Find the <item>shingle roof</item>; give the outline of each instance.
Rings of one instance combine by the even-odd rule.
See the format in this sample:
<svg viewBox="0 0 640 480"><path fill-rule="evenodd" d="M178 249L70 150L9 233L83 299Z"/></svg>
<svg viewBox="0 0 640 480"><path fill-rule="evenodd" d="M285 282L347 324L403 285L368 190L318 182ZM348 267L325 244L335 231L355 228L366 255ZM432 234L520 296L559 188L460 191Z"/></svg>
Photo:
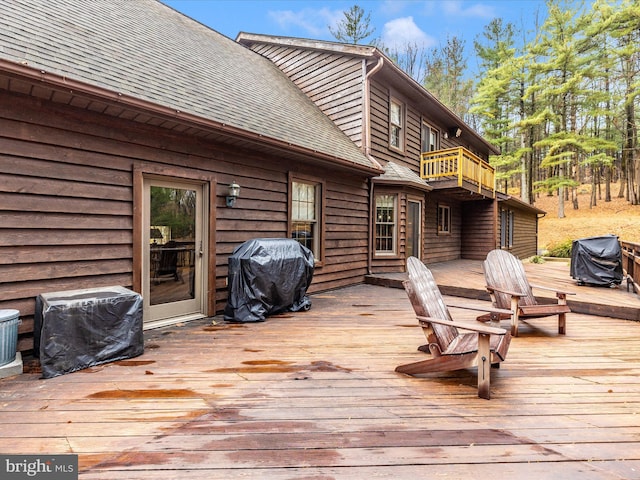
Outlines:
<svg viewBox="0 0 640 480"><path fill-rule="evenodd" d="M420 189L429 191L433 188L417 174L407 167L399 165L393 162L389 162L384 166L385 172L373 179L376 183L391 183L398 184L396 183L408 184Z"/></svg>
<svg viewBox="0 0 640 480"><path fill-rule="evenodd" d="M191 114L313 151L368 168L377 168L279 69L266 59L213 30L154 0L0 0L0 58Z"/></svg>

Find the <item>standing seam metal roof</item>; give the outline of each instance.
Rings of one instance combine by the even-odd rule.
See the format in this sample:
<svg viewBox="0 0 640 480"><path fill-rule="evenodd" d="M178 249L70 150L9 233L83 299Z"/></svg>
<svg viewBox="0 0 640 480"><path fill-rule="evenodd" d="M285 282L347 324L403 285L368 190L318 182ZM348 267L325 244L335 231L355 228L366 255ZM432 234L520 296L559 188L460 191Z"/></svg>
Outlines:
<svg viewBox="0 0 640 480"><path fill-rule="evenodd" d="M154 0L0 0L0 58L208 119L306 149L341 159L370 169L377 167L270 61L211 29Z"/></svg>

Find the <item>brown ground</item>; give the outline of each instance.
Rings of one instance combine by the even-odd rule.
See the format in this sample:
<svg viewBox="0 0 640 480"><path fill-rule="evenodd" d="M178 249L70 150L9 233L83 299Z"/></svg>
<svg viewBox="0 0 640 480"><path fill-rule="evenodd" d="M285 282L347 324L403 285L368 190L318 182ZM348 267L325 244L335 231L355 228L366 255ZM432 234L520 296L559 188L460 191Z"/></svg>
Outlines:
<svg viewBox="0 0 640 480"><path fill-rule="evenodd" d="M535 206L547 212L546 216L539 220L539 248L544 249L571 239L572 240L589 237L610 234L614 234L624 241L640 243L640 206L632 205L623 198L616 198L620 187L616 185L612 187L612 201L608 202L598 199L596 207L590 208L590 185L584 185L578 189L578 209L574 210L571 201L565 201L565 218L558 218L558 199L556 195L551 197L541 194L536 198Z"/></svg>

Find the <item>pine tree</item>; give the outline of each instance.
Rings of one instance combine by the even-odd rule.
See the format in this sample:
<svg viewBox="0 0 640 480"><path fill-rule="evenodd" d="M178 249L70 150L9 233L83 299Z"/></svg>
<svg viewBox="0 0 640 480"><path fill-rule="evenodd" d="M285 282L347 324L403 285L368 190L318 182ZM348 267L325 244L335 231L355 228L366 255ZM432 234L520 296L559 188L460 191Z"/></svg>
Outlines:
<svg viewBox="0 0 640 480"><path fill-rule="evenodd" d="M468 110L473 88L473 81L464 77L467 66L464 54L464 40L455 37L448 37L445 45L438 48L434 48L427 54L425 74L424 87L461 118L464 118Z"/></svg>
<svg viewBox="0 0 640 480"><path fill-rule="evenodd" d="M615 106L619 104L621 100L615 89L616 79L616 58L610 29L613 10L606 0L598 0L592 7L591 20L586 29L586 36L591 42L592 57L589 84L590 94L582 106L583 113L590 118L590 134L596 153L588 158L586 163L591 169L592 186L590 207L596 206L598 197L597 193L600 188L600 172L604 172L605 180L605 202L611 201L611 183L613 166L620 136L614 127L615 119L617 114Z"/></svg>
<svg viewBox="0 0 640 480"><path fill-rule="evenodd" d="M579 185L574 177L581 155L594 150L580 128L580 123L576 115L581 101L585 96L583 79L591 59L584 52L589 49L583 32L588 19L562 2L550 1L548 5L549 15L543 25L541 39L532 47L532 52L538 56L539 62L531 69L541 75L540 82L529 87L526 96L537 94L539 105L530 120L535 123L544 123L548 133L545 137L536 142L534 146L545 152L540 166L549 169L550 175L537 183L539 188L558 192L558 218L564 218L564 201L569 198L567 189Z"/></svg>
<svg viewBox="0 0 640 480"><path fill-rule="evenodd" d="M640 98L640 2L636 0L625 0L617 3L611 13L609 30L611 35L617 42L614 52L620 63L621 82L623 90L623 112L621 113L623 142L622 151L622 164L626 179L627 198L634 205L640 204L640 159L638 159L638 131L637 105Z"/></svg>
<svg viewBox="0 0 640 480"><path fill-rule="evenodd" d="M335 30L329 25L329 31L338 41L346 43L357 44L361 41L371 36L376 30L370 26L370 13L366 13L359 5L353 5L349 10L343 12L344 18L339 21Z"/></svg>
<svg viewBox="0 0 640 480"><path fill-rule="evenodd" d="M491 163L496 169L497 179L506 181L520 172L520 155L517 149L512 115L513 107L517 102L514 93L515 85L513 81L515 52L513 36L514 28L512 24L503 25L502 19L495 19L486 26L482 35L484 43L477 39L474 43L476 54L480 59L479 81L477 85L470 112L479 116L481 120L481 129L484 136L492 143L501 149L501 154L490 158Z"/></svg>

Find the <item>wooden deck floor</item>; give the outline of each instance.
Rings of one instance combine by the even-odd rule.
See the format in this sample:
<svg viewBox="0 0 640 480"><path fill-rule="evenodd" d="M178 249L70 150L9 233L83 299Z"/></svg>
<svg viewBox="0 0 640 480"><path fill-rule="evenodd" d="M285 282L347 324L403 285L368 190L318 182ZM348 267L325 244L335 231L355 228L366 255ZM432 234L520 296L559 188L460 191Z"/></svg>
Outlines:
<svg viewBox="0 0 640 480"><path fill-rule="evenodd" d="M626 280L616 288L577 285L570 275L570 266L568 261L549 261L539 264L524 262L528 280L533 284L541 285L576 293L566 298L573 311L595 315L614 316L620 318L640 321L640 296L627 288ZM443 293L462 297L489 300L485 285L484 275L480 261L466 260L453 261L428 265ZM374 284L403 288L401 282L407 274L384 274L370 277L366 280ZM538 289L534 289L534 294L539 297L541 302L556 303L555 293Z"/></svg>
<svg viewBox="0 0 640 480"><path fill-rule="evenodd" d="M313 296L311 311L273 316L263 323L234 325L210 319L146 332L144 356L45 380L32 373L0 380L0 432L3 454L78 453L82 479L318 479L500 478L523 479L640 479L640 322L569 313L567 336L557 336L555 319L540 319L523 326L500 370L492 370L491 401L478 399L474 370L414 378L394 373L394 367L426 356L415 349L425 341L402 289L360 285ZM475 317L455 309L453 313L471 321Z"/></svg>

